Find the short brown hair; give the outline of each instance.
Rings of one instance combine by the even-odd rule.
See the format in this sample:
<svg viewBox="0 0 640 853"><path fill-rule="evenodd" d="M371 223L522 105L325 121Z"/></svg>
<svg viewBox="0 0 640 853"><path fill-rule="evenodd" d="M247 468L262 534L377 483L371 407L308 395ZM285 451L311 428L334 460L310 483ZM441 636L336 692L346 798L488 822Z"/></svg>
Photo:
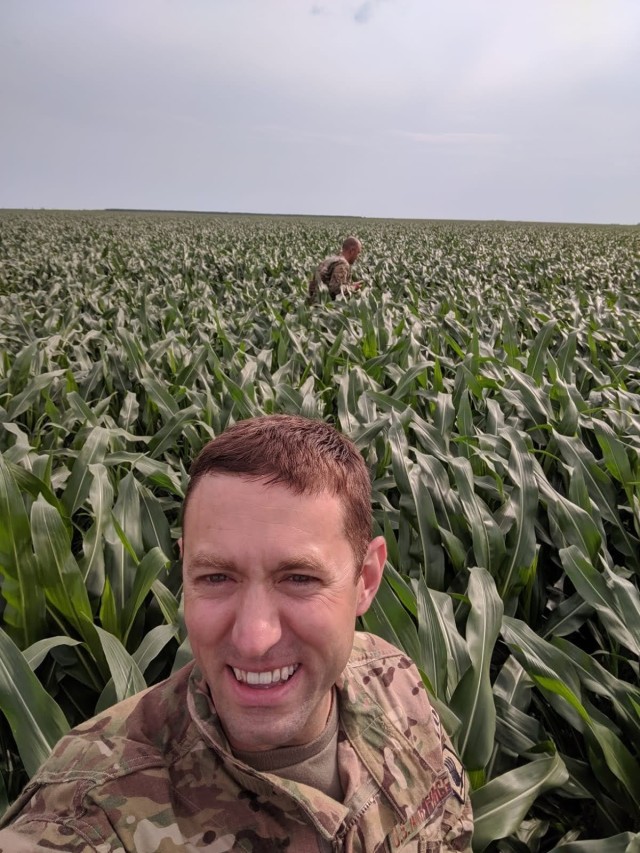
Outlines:
<svg viewBox="0 0 640 853"><path fill-rule="evenodd" d="M352 236L348 236L344 241L342 245L342 250L347 251L352 249L357 248L361 251L362 245L358 238Z"/></svg>
<svg viewBox="0 0 640 853"><path fill-rule="evenodd" d="M205 445L190 467L190 478L183 505L183 526L189 499L199 480L206 475L233 474L249 479L260 479L269 485L276 484L284 485L295 493L312 495L327 492L339 498L343 506L344 532L353 549L359 574L371 536L371 483L364 460L351 440L323 421L288 415L270 415L239 421Z"/></svg>

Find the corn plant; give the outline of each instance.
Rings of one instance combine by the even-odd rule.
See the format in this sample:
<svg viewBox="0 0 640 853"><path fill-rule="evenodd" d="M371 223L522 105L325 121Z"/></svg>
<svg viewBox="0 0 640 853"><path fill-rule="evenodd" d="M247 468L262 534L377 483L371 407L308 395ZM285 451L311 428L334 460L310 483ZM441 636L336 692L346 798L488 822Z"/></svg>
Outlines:
<svg viewBox="0 0 640 853"><path fill-rule="evenodd" d="M0 214L0 731L0 804L10 802L59 737L75 724L167 675L190 659L181 613L181 580L176 544L189 462L206 441L238 419L278 411L326 419L355 439L372 473L374 526L387 540L389 557L381 590L359 626L387 638L412 656L471 776L476 824L475 851L579 853L638 850L640 825L640 324L640 232L634 228L260 217L15 212ZM364 242L357 275L366 285L353 299L305 305L306 281L315 264L352 232Z"/></svg>

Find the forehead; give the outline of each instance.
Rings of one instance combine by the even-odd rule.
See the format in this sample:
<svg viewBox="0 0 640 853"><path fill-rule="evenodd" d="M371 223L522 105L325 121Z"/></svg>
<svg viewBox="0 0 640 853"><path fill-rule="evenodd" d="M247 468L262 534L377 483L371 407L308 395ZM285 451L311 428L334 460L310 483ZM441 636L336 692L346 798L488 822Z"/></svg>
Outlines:
<svg viewBox="0 0 640 853"><path fill-rule="evenodd" d="M318 494L299 494L280 484L269 484L260 479L252 480L236 475L206 474L194 485L184 514L182 535L183 547L182 555L185 568L205 554L220 561L235 565L252 566L252 571L259 572L293 561L322 563L328 571L341 571L345 566L358 564L362 559L347 531L343 501L326 490Z"/></svg>
<svg viewBox="0 0 640 853"><path fill-rule="evenodd" d="M265 530L271 527L279 528L288 526L293 529L303 529L320 535L330 532L341 533L343 529L343 509L341 499L325 490L316 494L298 493L282 484L272 484L260 478L253 479L237 475L215 473L202 476L192 489L184 512L183 527L191 534L204 527L209 528L227 529L231 526L241 529L254 525L264 534Z"/></svg>

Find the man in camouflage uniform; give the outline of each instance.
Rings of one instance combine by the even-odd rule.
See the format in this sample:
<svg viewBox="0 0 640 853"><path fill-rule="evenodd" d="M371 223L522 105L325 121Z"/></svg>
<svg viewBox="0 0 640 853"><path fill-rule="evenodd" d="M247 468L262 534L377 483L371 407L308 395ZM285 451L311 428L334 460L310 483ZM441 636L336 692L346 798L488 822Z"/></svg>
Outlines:
<svg viewBox="0 0 640 853"><path fill-rule="evenodd" d="M362 247L360 241L354 237L347 237L343 243L340 254L328 256L319 265L309 283L309 290L308 303L317 302L319 292L322 286L326 286L332 300L336 299L339 294L347 295L351 292L360 289L362 282L351 282L351 268L359 256Z"/></svg>
<svg viewBox="0 0 640 853"><path fill-rule="evenodd" d="M355 618L367 611L381 580L386 551L383 537L370 538L370 487L366 467L354 445L325 423L287 416L272 416L240 422L209 443L194 462L185 501L182 545L185 617L195 660L165 681L109 709L66 735L2 820L0 853L56 850L71 853L155 853L249 851L380 853L387 851L471 851L472 818L466 777L423 687L419 672L403 653L373 635L354 632Z"/></svg>

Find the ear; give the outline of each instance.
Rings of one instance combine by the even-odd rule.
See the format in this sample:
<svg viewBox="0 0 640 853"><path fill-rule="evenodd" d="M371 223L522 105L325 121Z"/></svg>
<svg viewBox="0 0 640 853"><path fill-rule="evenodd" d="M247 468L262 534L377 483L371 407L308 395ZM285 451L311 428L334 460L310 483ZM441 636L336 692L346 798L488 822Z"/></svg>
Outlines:
<svg viewBox="0 0 640 853"><path fill-rule="evenodd" d="M179 552L181 560L183 557L183 539L181 536L178 541Z"/></svg>
<svg viewBox="0 0 640 853"><path fill-rule="evenodd" d="M360 616L367 611L376 594L381 582L387 553L385 539L381 535L370 541L362 566L361 574L358 581L359 591L356 614Z"/></svg>

